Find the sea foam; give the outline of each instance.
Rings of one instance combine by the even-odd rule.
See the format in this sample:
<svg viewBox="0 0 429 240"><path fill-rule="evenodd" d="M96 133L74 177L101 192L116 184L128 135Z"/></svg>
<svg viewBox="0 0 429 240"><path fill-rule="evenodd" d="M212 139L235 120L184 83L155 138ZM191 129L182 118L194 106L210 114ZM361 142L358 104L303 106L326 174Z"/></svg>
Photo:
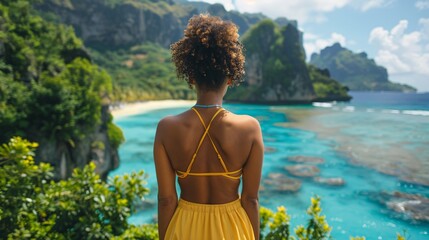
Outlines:
<svg viewBox="0 0 429 240"><path fill-rule="evenodd" d="M429 111L417 110L403 110L402 112L403 114L412 115L425 116L429 116Z"/></svg>
<svg viewBox="0 0 429 240"><path fill-rule="evenodd" d="M315 102L314 101L313 106L318 107L330 108L334 106L333 105L336 103L332 102Z"/></svg>
<svg viewBox="0 0 429 240"><path fill-rule="evenodd" d="M399 114L402 113L398 110L394 109L384 109L380 112L387 113L395 114Z"/></svg>

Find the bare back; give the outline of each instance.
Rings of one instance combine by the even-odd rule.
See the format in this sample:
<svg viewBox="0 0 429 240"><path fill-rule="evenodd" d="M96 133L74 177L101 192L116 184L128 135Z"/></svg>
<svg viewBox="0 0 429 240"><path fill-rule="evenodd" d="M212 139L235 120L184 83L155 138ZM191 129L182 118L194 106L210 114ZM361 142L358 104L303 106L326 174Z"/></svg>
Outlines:
<svg viewBox="0 0 429 240"><path fill-rule="evenodd" d="M227 111L223 111L214 118L212 123L208 132L224 162L229 171L233 171L241 169L245 166L251 152L252 147L257 140L259 128L258 122L252 117L241 115L236 115ZM164 131L162 141L172 168L176 171L186 171L196 150L200 140L204 134L205 128L195 112L189 110L181 114L165 118ZM216 204L230 202L238 198L238 188L240 183L239 179L233 179L223 176L194 176L190 175L184 178L179 178L179 182L181 189L181 198L193 202L209 204ZM209 137L205 137L192 165L191 173L206 173L221 172L225 171L210 141ZM216 111L216 109L197 109L203 121L207 125Z"/></svg>

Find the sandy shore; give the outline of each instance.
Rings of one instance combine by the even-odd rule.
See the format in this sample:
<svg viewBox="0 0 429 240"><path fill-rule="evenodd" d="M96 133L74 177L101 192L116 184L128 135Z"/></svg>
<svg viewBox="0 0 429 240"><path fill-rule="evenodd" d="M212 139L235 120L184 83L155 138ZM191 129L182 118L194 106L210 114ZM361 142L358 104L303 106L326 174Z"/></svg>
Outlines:
<svg viewBox="0 0 429 240"><path fill-rule="evenodd" d="M171 108L186 107L190 107L194 105L196 101L194 100L161 100L157 101L149 101L133 103L127 103L111 109L112 114L116 119L133 115L142 114L153 110Z"/></svg>

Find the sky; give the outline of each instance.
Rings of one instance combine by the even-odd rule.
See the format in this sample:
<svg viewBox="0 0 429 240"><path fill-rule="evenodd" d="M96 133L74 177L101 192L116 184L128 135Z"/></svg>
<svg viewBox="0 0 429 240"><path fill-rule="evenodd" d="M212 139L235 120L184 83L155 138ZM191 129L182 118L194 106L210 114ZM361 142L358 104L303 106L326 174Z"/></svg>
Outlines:
<svg viewBox="0 0 429 240"><path fill-rule="evenodd" d="M408 84L418 89L419 92L429 92L429 0L202 0L211 3L222 3L227 10L236 10L242 12L256 13L260 12L272 18L283 17L298 21L299 29L304 32L304 45L308 61L312 53L320 53L320 50L337 42L354 52L366 52L370 58L374 59L378 65L384 66L389 72L389 81Z"/></svg>

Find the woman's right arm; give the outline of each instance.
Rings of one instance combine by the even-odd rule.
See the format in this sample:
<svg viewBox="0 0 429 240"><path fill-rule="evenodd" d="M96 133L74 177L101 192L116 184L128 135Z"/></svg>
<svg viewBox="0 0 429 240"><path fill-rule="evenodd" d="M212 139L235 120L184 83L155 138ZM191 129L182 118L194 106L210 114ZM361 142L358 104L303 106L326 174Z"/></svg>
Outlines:
<svg viewBox="0 0 429 240"><path fill-rule="evenodd" d="M168 226L175 211L178 202L175 182L176 180L175 176L175 172L168 157L167 153L164 147L163 141L166 137L167 132L166 129L166 119L164 119L159 122L155 138L154 147L154 158L157 178L158 186L158 224L159 238L163 240Z"/></svg>
<svg viewBox="0 0 429 240"><path fill-rule="evenodd" d="M243 168L243 184L241 198L241 203L247 214L251 222L255 237L255 239L259 239L260 226L258 194L261 176L263 157L264 148L261 130L258 120L252 118L251 126L252 128L252 134L251 138L253 141L249 156Z"/></svg>

